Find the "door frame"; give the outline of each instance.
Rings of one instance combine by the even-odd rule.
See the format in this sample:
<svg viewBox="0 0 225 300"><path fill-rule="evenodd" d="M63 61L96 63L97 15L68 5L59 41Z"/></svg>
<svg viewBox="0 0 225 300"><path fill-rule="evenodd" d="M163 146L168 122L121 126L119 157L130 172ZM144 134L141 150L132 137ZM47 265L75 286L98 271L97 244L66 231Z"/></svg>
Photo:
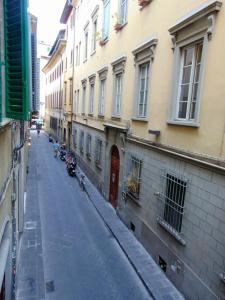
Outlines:
<svg viewBox="0 0 225 300"><path fill-rule="evenodd" d="M118 148L117 145L113 144L111 147L110 152L110 161L109 186L109 201L114 208L116 208L118 203L119 184L120 168L120 153ZM114 150L116 154L115 156L117 159L117 163L116 176L116 180L115 178L117 185L113 187L116 188L116 195L115 199L113 199L111 198L113 185L113 176L112 178L113 172L112 166L113 160L113 152Z"/></svg>

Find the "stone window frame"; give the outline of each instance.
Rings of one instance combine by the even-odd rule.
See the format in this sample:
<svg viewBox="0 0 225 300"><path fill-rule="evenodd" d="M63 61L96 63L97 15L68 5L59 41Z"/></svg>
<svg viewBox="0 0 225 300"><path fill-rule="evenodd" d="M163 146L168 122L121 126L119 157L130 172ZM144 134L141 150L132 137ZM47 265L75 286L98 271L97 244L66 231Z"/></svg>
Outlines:
<svg viewBox="0 0 225 300"><path fill-rule="evenodd" d="M96 75L95 73L93 74L88 77L89 81L89 103L88 114L89 116L93 116L94 112L94 106L95 90L95 85ZM91 89L93 85L93 99L91 99Z"/></svg>
<svg viewBox="0 0 225 300"><path fill-rule="evenodd" d="M73 145L76 150L77 147L77 141L78 135L78 131L79 130L75 129L73 131Z"/></svg>
<svg viewBox="0 0 225 300"><path fill-rule="evenodd" d="M91 160L92 152L92 138L91 134L87 134L86 139L86 155L89 160Z"/></svg>
<svg viewBox="0 0 225 300"><path fill-rule="evenodd" d="M118 22L119 24L124 26L127 22L128 16L128 7L129 1L127 0L119 0L118 7L118 18L119 18ZM126 13L124 18L122 20L122 15L121 10L122 12L122 5L124 1L126 8Z"/></svg>
<svg viewBox="0 0 225 300"><path fill-rule="evenodd" d="M103 147L103 141L98 137L96 137L95 153L95 164L98 169L102 170L102 163Z"/></svg>
<svg viewBox="0 0 225 300"><path fill-rule="evenodd" d="M106 42L108 39L109 35L110 17L110 4L111 0L103 0L103 18L102 23L103 21L102 30L102 41ZM107 20L107 31L104 29L106 29L105 26ZM106 9L108 6L108 14L107 16Z"/></svg>
<svg viewBox="0 0 225 300"><path fill-rule="evenodd" d="M84 29L84 53L83 62L84 64L87 60L88 56L88 49L89 33L89 21L85 24ZM86 38L87 35L87 40Z"/></svg>
<svg viewBox="0 0 225 300"><path fill-rule="evenodd" d="M158 40L156 36L152 36L154 37L151 37L145 42L132 51L134 57L135 77L134 87L135 89L134 93L133 110L133 115L132 120L135 121L142 121L147 122L148 120L147 119L149 114L150 90L151 86L150 84L151 72L152 64L154 60L156 45L157 47ZM146 115L143 117L138 116L139 95L140 79L140 67L146 64L149 64L148 77L148 90L146 108Z"/></svg>
<svg viewBox="0 0 225 300"><path fill-rule="evenodd" d="M188 201L190 180L182 174L178 172L173 171L169 169L162 170L161 177L160 191L156 194L158 198L158 210L159 212L157 218L157 223L162 227L176 239L181 245L185 246L186 242L183 237L182 226L183 220L184 222L185 205ZM172 215L172 219L168 222L168 214ZM180 215L179 219L173 219L175 215ZM180 212L177 212L177 207L180 207ZM170 207L169 212L167 211L168 207ZM178 201L179 197L183 198ZM178 226L179 230L175 227ZM177 224L178 221L181 224Z"/></svg>
<svg viewBox="0 0 225 300"><path fill-rule="evenodd" d="M81 82L82 88L82 104L81 111L82 115L85 115L86 104L87 92L87 79L83 79ZM85 89L85 94L84 92Z"/></svg>
<svg viewBox="0 0 225 300"><path fill-rule="evenodd" d="M82 130L81 129L80 134L79 149L81 154L83 155L84 151L84 131Z"/></svg>
<svg viewBox="0 0 225 300"><path fill-rule="evenodd" d="M108 72L108 67L106 66L102 68L98 71L99 79L99 99L98 112L98 116L100 117L104 117L105 109L105 103L106 87L106 83ZM102 100L101 97L101 87L102 81L105 81L104 98L104 103L102 104L101 101ZM101 111L101 103L103 106L103 108Z"/></svg>
<svg viewBox="0 0 225 300"><path fill-rule="evenodd" d="M111 113L112 118L120 118L121 116L122 99L123 95L123 84L125 69L127 58L127 56L126 55L122 55L122 56L113 61L111 64L113 72L113 87L112 110L112 115ZM115 108L116 100L115 102L116 92L116 77L121 74L121 89L120 108L120 113L118 114L115 113Z"/></svg>
<svg viewBox="0 0 225 300"><path fill-rule="evenodd" d="M126 181L126 193L129 198L132 198L132 200L139 201L140 199L141 183L142 179L143 165L143 159L139 158L138 156L131 153L129 153L128 162L128 168L129 168ZM138 168L138 172L137 176L133 179L130 178L135 168L135 164ZM132 188L135 186L136 189L137 187L137 191L132 191ZM132 179L135 183L132 184Z"/></svg>
<svg viewBox="0 0 225 300"><path fill-rule="evenodd" d="M200 5L177 21L176 24L169 29L172 39L174 55L173 63L172 82L171 103L167 123L169 124L185 126L198 127L200 126L200 109L204 80L207 56L208 49L208 45L213 36L215 25L216 15L220 10L222 3L221 1L213 0L209 0ZM195 119L186 120L178 119L177 116L177 107L179 103L179 87L181 78L182 51L185 47L196 44L202 40L203 46L201 64L199 79L199 85L197 94Z"/></svg>
<svg viewBox="0 0 225 300"><path fill-rule="evenodd" d="M73 79L71 76L69 79L69 105L72 105L73 97Z"/></svg>
<svg viewBox="0 0 225 300"><path fill-rule="evenodd" d="M97 37L96 37L98 30L97 32L98 24L98 17L99 5L96 5L96 6L93 11L91 15L92 21L92 30L91 47L91 55L93 55L96 51L97 41ZM94 34L94 30L96 31Z"/></svg>

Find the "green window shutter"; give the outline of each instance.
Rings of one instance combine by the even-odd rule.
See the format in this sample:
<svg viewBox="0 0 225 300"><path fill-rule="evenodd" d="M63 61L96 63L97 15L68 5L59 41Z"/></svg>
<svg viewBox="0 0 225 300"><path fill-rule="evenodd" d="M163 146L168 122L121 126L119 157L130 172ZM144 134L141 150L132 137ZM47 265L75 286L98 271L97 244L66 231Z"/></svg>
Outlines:
<svg viewBox="0 0 225 300"><path fill-rule="evenodd" d="M28 27L27 4L27 0L4 0L4 12L5 34L5 50L6 84L6 117L19 120L28 120L29 94L29 73L28 60L29 56L28 45Z"/></svg>

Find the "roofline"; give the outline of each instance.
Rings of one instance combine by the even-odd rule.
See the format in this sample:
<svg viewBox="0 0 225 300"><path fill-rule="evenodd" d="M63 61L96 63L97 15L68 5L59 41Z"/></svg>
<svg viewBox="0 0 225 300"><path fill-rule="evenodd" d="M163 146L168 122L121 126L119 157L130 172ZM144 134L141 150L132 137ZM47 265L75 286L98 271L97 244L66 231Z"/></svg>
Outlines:
<svg viewBox="0 0 225 300"><path fill-rule="evenodd" d="M51 65L61 53L61 51L65 48L66 44L66 40L62 39L60 39L60 41L59 39L56 47L53 53L49 59L46 65L43 67L42 72L46 73L50 68Z"/></svg>
<svg viewBox="0 0 225 300"><path fill-rule="evenodd" d="M66 0L66 3L65 3L63 11L60 19L60 23L65 24L66 24L71 12L73 8L73 5L71 4L71 0Z"/></svg>

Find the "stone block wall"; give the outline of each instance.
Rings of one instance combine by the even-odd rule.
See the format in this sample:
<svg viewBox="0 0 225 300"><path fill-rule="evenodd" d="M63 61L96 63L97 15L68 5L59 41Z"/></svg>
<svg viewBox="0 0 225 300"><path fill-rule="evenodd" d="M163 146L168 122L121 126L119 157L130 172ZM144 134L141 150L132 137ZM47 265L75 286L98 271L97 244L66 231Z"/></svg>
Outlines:
<svg viewBox="0 0 225 300"><path fill-rule="evenodd" d="M173 156L169 156L165 153L141 147L133 143L128 143L126 149L126 153L130 152L135 156L142 160L142 165L140 199L140 206L128 198L124 206L121 198L119 212L122 218L129 227L132 222L135 226L135 234L157 261L160 255L167 264L167 269L166 273L175 284L185 295L189 299L215 299L215 297L224 297L225 289L225 285L220 279L220 274L225 272L225 175L221 174L214 170L182 160ZM157 218L159 216L163 217L164 207L158 194L162 193L162 175L168 172L187 180L187 190L185 196L181 236L185 242L185 246L181 245L172 235L158 224ZM180 267L179 272L173 272L171 267L177 260Z"/></svg>

